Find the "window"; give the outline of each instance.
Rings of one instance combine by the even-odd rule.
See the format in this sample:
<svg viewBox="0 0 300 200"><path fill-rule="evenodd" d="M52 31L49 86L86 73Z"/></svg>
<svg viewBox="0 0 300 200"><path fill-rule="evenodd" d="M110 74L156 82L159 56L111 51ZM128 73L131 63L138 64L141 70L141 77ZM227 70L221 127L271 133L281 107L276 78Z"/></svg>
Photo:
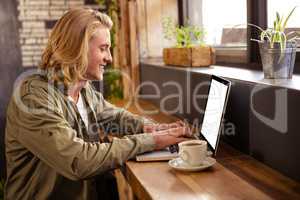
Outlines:
<svg viewBox="0 0 300 200"><path fill-rule="evenodd" d="M220 0L202 0L202 12L203 26L207 32L207 36L206 38L208 43L216 47L246 47L246 42L247 38L246 29L247 18L246 13L246 1L240 0L228 0L224 1ZM234 7L231 5L235 5Z"/></svg>
<svg viewBox="0 0 300 200"><path fill-rule="evenodd" d="M293 14L288 23L287 32L292 31L300 31L300 4L299 0L287 0L285 1L277 0L206 0L178 0L179 10L179 21L182 26L187 21L183 19L190 17L190 22L196 25L203 25L208 31L208 36L207 41L215 47L217 51L217 61L226 62L253 63L252 67L259 69L260 59L258 44L250 41L250 38L258 38L259 34L258 30L256 28L244 26L242 25L249 23L256 24L264 29L272 26L276 11L285 14L295 6L299 6ZM298 47L296 59L296 63L300 64L300 41L298 41ZM294 72L299 73L300 69L296 67Z"/></svg>
<svg viewBox="0 0 300 200"><path fill-rule="evenodd" d="M185 25L187 23L199 26L204 28L206 32L206 42L211 45L215 47L218 62L228 62L247 63L247 1L245 0L183 0L183 16L186 20L184 21Z"/></svg>

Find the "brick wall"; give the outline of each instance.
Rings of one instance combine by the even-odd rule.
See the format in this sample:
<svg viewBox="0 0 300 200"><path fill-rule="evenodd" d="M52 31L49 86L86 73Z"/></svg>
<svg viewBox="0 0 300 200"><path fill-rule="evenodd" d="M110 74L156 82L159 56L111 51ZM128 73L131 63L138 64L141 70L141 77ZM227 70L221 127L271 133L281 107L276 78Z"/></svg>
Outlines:
<svg viewBox="0 0 300 200"><path fill-rule="evenodd" d="M18 19L20 23L19 33L21 50L22 60L22 67L30 67L37 66L40 61L42 52L46 45L51 29L57 20L62 16L64 12L72 8L79 7L89 7L95 9L104 9L95 4L88 4L84 2L92 2L85 0L18 0Z"/></svg>

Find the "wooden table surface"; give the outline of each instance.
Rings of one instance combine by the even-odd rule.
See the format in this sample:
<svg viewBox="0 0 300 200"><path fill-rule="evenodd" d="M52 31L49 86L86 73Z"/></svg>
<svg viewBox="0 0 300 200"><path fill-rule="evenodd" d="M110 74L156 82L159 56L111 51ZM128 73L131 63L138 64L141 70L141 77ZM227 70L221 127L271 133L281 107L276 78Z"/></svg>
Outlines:
<svg viewBox="0 0 300 200"><path fill-rule="evenodd" d="M225 143L220 143L217 155L217 163L212 167L204 171L198 172L183 172L177 171L168 166L168 162L143 162L127 161L125 169L125 175L129 184L131 187L135 196L139 199L180 200L188 200L201 199L205 200L218 199L224 200L247 199L251 200L256 199L280 199L284 200L291 199L300 199L300 184L285 176L245 154L241 153ZM162 113L157 113L154 115L146 115L132 103L128 108L131 112L143 115L154 119L159 122L170 122L176 120L176 118L165 115ZM140 101L138 105L147 110L152 110L156 107L146 102ZM119 106L123 106L125 102L113 102Z"/></svg>

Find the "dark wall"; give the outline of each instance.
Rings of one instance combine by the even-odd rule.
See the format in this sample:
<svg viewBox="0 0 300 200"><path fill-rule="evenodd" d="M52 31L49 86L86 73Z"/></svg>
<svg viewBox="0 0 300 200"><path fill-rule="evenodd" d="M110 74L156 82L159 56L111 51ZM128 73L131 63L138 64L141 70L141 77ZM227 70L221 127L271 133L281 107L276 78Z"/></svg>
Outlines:
<svg viewBox="0 0 300 200"><path fill-rule="evenodd" d="M158 87L159 95L155 98L147 98L162 109L165 109L170 114L174 114L182 118L187 119L190 123L194 123L197 118L201 124L206 103L206 98L201 98L193 99L195 95L204 95L208 93L208 89L210 78L209 74L196 73L183 70L176 70L169 68L159 67L145 64L141 66L141 81L145 84L141 89L141 94L156 94L157 92L152 83ZM223 139L245 153L249 153L249 121L250 123L249 114L249 104L251 86L249 84L240 82L235 80L232 85L232 89L229 97L226 115L225 116L225 124L233 124L235 129L235 135L226 135ZM177 94L178 90L176 84L182 88L182 107L177 97L166 99L165 97L171 94ZM178 105L180 107L177 112L173 112ZM172 82L172 85L166 86L167 82ZM225 128L230 128L230 126L224 126Z"/></svg>
<svg viewBox="0 0 300 200"><path fill-rule="evenodd" d="M17 8L17 4L16 0L1 0L0 3L0 137L0 152L1 154L0 159L1 167L0 165L1 173L1 177L3 177L5 172L4 147L5 118L7 105L11 95L14 81L20 72L21 68L21 55L19 41L18 31Z"/></svg>
<svg viewBox="0 0 300 200"><path fill-rule="evenodd" d="M299 104L300 100L300 91L276 87L270 87L266 88L263 88L253 96L254 106L255 111L250 113L250 148L251 155L258 159L267 163L277 169L293 178L297 178L298 182L300 179L300 153L299 148L300 144L299 119L300 108ZM258 116L262 114L267 117L276 120L265 123L267 121ZM272 123L269 125L266 123ZM277 126L277 128L271 128ZM254 113L256 112L261 114Z"/></svg>
<svg viewBox="0 0 300 200"><path fill-rule="evenodd" d="M300 143L299 125L300 101L300 90L297 90L259 84L233 79L228 79L232 81L232 86L228 102L227 110L225 116L225 134L222 135L222 139L241 151L252 156L286 175L296 180L300 181L300 153L299 149ZM196 110L195 105L203 109L207 99L198 99L196 105L192 100L194 95L207 95L208 89L204 83L209 80L210 75L198 72L193 72L149 64L141 64L141 83L149 83L141 88L141 95L157 94L153 86L157 84L160 94L150 98L144 98L151 101L161 108L162 101L169 94L174 94L178 93L174 83L172 88L164 86L168 81L172 81L183 88L183 109L175 113L178 117L183 117L187 119L191 122L198 118L200 123L202 123L203 113ZM179 103L178 98L170 98L163 103L169 108L176 108ZM234 135L226 134L226 129L232 128L226 124L230 123L234 125ZM197 90L197 86L203 84L199 90ZM187 105L190 104L190 109Z"/></svg>

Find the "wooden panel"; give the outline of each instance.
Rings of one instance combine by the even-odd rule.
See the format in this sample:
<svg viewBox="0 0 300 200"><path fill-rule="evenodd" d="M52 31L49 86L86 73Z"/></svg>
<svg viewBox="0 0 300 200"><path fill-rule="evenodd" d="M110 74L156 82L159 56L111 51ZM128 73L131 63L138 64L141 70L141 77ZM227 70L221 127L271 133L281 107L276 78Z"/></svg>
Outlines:
<svg viewBox="0 0 300 200"><path fill-rule="evenodd" d="M243 156L218 160L222 165L240 177L245 181L257 188L258 188L273 199L300 199L300 184L284 176L278 172L263 164L254 159L249 156L245 156Z"/></svg>
<svg viewBox="0 0 300 200"><path fill-rule="evenodd" d="M118 69L121 68L120 57L120 53L118 45L121 41L120 40L120 22L119 13L113 11L112 16L114 23L114 29L115 33L114 36L114 40L115 44L116 44L112 50L113 56L113 67Z"/></svg>
<svg viewBox="0 0 300 200"><path fill-rule="evenodd" d="M135 94L135 91L137 87L139 84L139 53L137 41L137 18L136 20L137 15L136 2L134 1L129 1L128 3L129 19L129 23L130 33L129 31L130 39L130 65L131 69L132 89L132 93Z"/></svg>
<svg viewBox="0 0 300 200"><path fill-rule="evenodd" d="M120 28L119 35L120 33L119 40L120 44L119 45L119 50L121 59L120 62L122 67L128 66L129 64L129 33L128 35L129 31L128 23L129 25L128 18L128 1L120 0L119 0L120 12L120 19L121 17L120 24Z"/></svg>
<svg viewBox="0 0 300 200"><path fill-rule="evenodd" d="M163 47L170 46L173 42L168 41L163 37L162 20L165 17L170 17L175 20L174 21L176 24L178 21L178 13L177 0L146 0L145 3L146 22L147 34L147 52L145 55L148 57L162 57L162 51Z"/></svg>
<svg viewBox="0 0 300 200"><path fill-rule="evenodd" d="M162 16L162 0L147 0L146 3L146 9L147 17L146 15L147 27L147 36L148 42L147 40L148 52L148 56L151 57L161 56L162 54L162 37L163 39L161 22Z"/></svg>
<svg viewBox="0 0 300 200"><path fill-rule="evenodd" d="M197 199L220 199L224 200L245 199L251 199L255 198L257 200L262 199L266 200L271 198L258 189L246 182L241 178L234 174L218 163L211 168L200 173L184 173L176 171L170 168L166 162L139 163L130 161L132 162L127 162L127 169L126 174L130 183L133 182L133 192L141 199L161 199L176 200L180 199L182 200L186 199L190 200Z"/></svg>
<svg viewBox="0 0 300 200"><path fill-rule="evenodd" d="M132 81L130 76L131 74L130 66L128 65L124 66L123 65L121 71L122 73L122 79L123 89L123 93L124 99L129 100L131 101L133 96L131 95Z"/></svg>
<svg viewBox="0 0 300 200"><path fill-rule="evenodd" d="M162 51L163 47L168 47L174 45L174 41L169 41L163 38L162 19L165 17L171 17L176 25L178 22L178 9L177 0L137 0L137 4L138 10L137 9L138 21L138 31L139 45L140 49L139 54L142 57L162 57Z"/></svg>
<svg viewBox="0 0 300 200"><path fill-rule="evenodd" d="M146 17L145 0L137 0L137 13L138 33L139 51L139 56L142 57L147 57L147 48L148 50L147 43L147 34Z"/></svg>
<svg viewBox="0 0 300 200"><path fill-rule="evenodd" d="M130 83L131 85L130 76L131 72L130 71L130 66L129 68L130 63L129 58L130 60L129 53L129 32L128 11L128 1L120 0L119 0L120 14L120 20L119 41L119 46L118 44L119 52L119 56L120 60L119 60L122 73L122 77L123 89L124 98L126 99L130 98Z"/></svg>
<svg viewBox="0 0 300 200"><path fill-rule="evenodd" d="M126 180L126 179L122 173L120 169L117 169L113 172L115 172L115 176L117 180L118 191L119 195L119 199L122 200L132 200L134 199L132 190L130 186Z"/></svg>

